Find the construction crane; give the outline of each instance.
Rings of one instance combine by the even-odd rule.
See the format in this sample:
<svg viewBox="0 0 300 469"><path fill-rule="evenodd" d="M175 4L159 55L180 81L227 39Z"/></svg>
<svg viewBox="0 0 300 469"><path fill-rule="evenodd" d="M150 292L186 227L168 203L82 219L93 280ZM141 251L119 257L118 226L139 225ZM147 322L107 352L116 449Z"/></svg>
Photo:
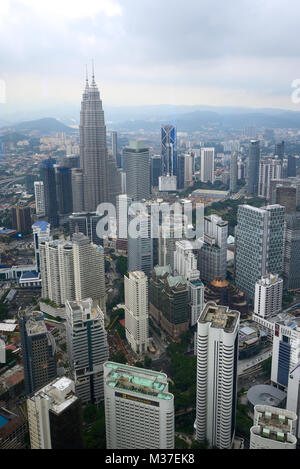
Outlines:
<svg viewBox="0 0 300 469"><path fill-rule="evenodd" d="M123 342L120 336L118 331L116 329L115 332L117 336L119 343L124 354L126 358L127 362L129 365L133 365L134 363L130 359L128 355L127 351Z"/></svg>
<svg viewBox="0 0 300 469"><path fill-rule="evenodd" d="M119 318L119 316L116 316L114 319L109 325L106 330L107 330L107 332L112 329L112 328L116 322Z"/></svg>

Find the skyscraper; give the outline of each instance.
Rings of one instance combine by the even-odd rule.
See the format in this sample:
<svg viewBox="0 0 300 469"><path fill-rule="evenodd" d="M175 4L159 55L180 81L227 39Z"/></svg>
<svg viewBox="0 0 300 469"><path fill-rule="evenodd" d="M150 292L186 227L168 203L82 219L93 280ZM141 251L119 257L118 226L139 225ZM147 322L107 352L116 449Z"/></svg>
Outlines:
<svg viewBox="0 0 300 469"><path fill-rule="evenodd" d="M82 233L89 238L91 242L97 245L103 245L103 239L98 237L97 232L97 225L102 217L95 212L90 213L82 212L75 212L69 216L69 226L71 238L76 232Z"/></svg>
<svg viewBox="0 0 300 469"><path fill-rule="evenodd" d="M106 311L105 271L104 260L104 251L102 247L92 244L88 238L81 233L75 233L72 238L73 242L73 258L74 266L75 296L77 302L88 298L92 298L95 304L99 305L102 311Z"/></svg>
<svg viewBox="0 0 300 469"><path fill-rule="evenodd" d="M201 181L204 182L209 182L214 183L215 178L214 175L214 169L215 149L213 148L201 148Z"/></svg>
<svg viewBox="0 0 300 469"><path fill-rule="evenodd" d="M230 310L226 307L211 302L207 303L198 320L197 345L197 387L196 410L196 439L200 442L207 439L211 447L215 446L219 449L231 449L235 433L235 419L237 399L237 373L238 351L238 337L240 317L240 312Z"/></svg>
<svg viewBox="0 0 300 469"><path fill-rule="evenodd" d="M36 265L36 269L39 273L40 271L40 248L39 250L40 243L51 240L50 231L50 224L46 222L42 221L38 222L37 222L32 226L34 243L35 255Z"/></svg>
<svg viewBox="0 0 300 469"><path fill-rule="evenodd" d="M31 215L31 211L30 207L23 206L19 205L17 205L11 208L12 224L12 228L18 232L24 234L26 234L30 233L32 224Z"/></svg>
<svg viewBox="0 0 300 469"><path fill-rule="evenodd" d="M148 280L146 276L143 272L139 272L131 272L126 276L124 277L125 293L125 320L126 338L134 352L140 355L146 354L148 349L148 324L149 320L148 307Z"/></svg>
<svg viewBox="0 0 300 469"><path fill-rule="evenodd" d="M75 394L85 404L89 403L98 404L104 400L103 364L108 359L109 355L106 331L104 325L104 316L99 306L93 307L93 299L85 299L78 302L66 302L66 327L67 345L71 376L75 384Z"/></svg>
<svg viewBox="0 0 300 469"><path fill-rule="evenodd" d="M150 315L161 328L170 336L172 340L177 341L182 334L188 330L190 322L189 298L189 294L187 282L183 276L172 276L170 266L155 266L150 280L149 289Z"/></svg>
<svg viewBox="0 0 300 469"><path fill-rule="evenodd" d="M72 187L73 212L74 213L80 213L84 212L84 175L82 170L77 168L73 168L71 173Z"/></svg>
<svg viewBox="0 0 300 469"><path fill-rule="evenodd" d="M83 449L82 432L82 410L80 401L74 394L75 389L74 382L68 378L65 377L56 379L38 391L27 400L27 409L31 449Z"/></svg>
<svg viewBox="0 0 300 469"><path fill-rule="evenodd" d="M57 198L56 189L56 181L55 170L54 165L56 164L56 160L50 158L41 162L41 176L44 186L45 208L46 216L49 222L53 228L57 228L59 223L58 210Z"/></svg>
<svg viewBox="0 0 300 469"><path fill-rule="evenodd" d="M288 156L287 176L288 178L291 177L296 177L297 173L296 158L292 156Z"/></svg>
<svg viewBox="0 0 300 469"><path fill-rule="evenodd" d="M282 309L283 282L283 280L277 275L269 274L263 277L256 282L255 290L254 309L254 314L266 318L278 314Z"/></svg>
<svg viewBox="0 0 300 469"><path fill-rule="evenodd" d="M201 275L201 279L207 283L214 279L219 278L226 279L227 259L228 222L222 220L222 218L215 215L211 215L204 218L204 242L199 252L198 263L198 268Z"/></svg>
<svg viewBox="0 0 300 469"><path fill-rule="evenodd" d="M292 320L283 322L278 321L273 327L274 331L273 340L272 358L271 381L272 385L284 391L288 388L290 373L294 370L299 363L300 349L300 322L298 318Z"/></svg>
<svg viewBox="0 0 300 469"><path fill-rule="evenodd" d="M300 213L295 213L293 214L287 214L286 217L285 242L284 245L284 272L283 276L284 280L284 287L287 289L293 289L295 290L300 288L300 271L299 267L300 263Z"/></svg>
<svg viewBox="0 0 300 469"><path fill-rule="evenodd" d="M296 449L297 442L296 433L297 415L293 412L284 409L272 407L267 405L257 405L254 409L254 425L250 431L250 449L260 450L281 449L288 449L286 450Z"/></svg>
<svg viewBox="0 0 300 469"><path fill-rule="evenodd" d="M252 140L250 144L249 151L247 169L247 190L249 194L258 195L258 179L259 173L260 151L260 142L256 140Z"/></svg>
<svg viewBox="0 0 300 469"><path fill-rule="evenodd" d="M104 366L105 408L107 449L142 449L165 450L174 448L174 433L175 429L174 416L174 396L168 392L168 377L163 373L110 362L107 362Z"/></svg>
<svg viewBox="0 0 300 469"><path fill-rule="evenodd" d="M149 148L146 148L143 141L131 141L129 148L126 148L126 194L134 201L149 200L151 192L150 187L150 159Z"/></svg>
<svg viewBox="0 0 300 469"><path fill-rule="evenodd" d="M71 172L70 168L58 166L56 169L56 188L58 209L59 213L63 215L67 214L72 213L73 209L72 192L72 185Z"/></svg>
<svg viewBox="0 0 300 469"><path fill-rule="evenodd" d="M285 149L285 142L283 141L281 142L276 144L275 147L275 156L277 156L282 160L284 159Z"/></svg>
<svg viewBox="0 0 300 469"><path fill-rule="evenodd" d="M81 107L80 124L80 162L84 175L84 193L85 211L95 211L98 205L109 200L108 177L108 154L106 144L106 128L104 118L104 112L102 106L102 102L100 98L100 94L95 81L94 73L93 73L91 86L86 78L86 86L83 95Z"/></svg>
<svg viewBox="0 0 300 469"><path fill-rule="evenodd" d="M290 411L294 412L298 416L297 423L297 428L296 437L300 440L300 361L294 369L290 372L288 384L287 399L287 403L286 408Z"/></svg>
<svg viewBox="0 0 300 469"><path fill-rule="evenodd" d="M234 193L235 192L237 191L238 170L238 154L239 153L235 152L231 155L230 164L230 191Z"/></svg>
<svg viewBox="0 0 300 469"><path fill-rule="evenodd" d="M132 211L132 206L129 207L128 225L129 229L135 217L139 217L139 227L141 227L134 238L129 231L128 244L128 272L137 271L142 271L149 277L153 268L153 244L151 236L151 216L149 213L149 206L145 206L139 211Z"/></svg>
<svg viewBox="0 0 300 469"><path fill-rule="evenodd" d="M22 350L22 359L24 368L25 390L27 395L31 394L47 384L57 376L56 355L56 349L55 340L51 333L47 330L42 313L38 312L34 312L30 313L20 312L19 316Z"/></svg>
<svg viewBox="0 0 300 469"><path fill-rule="evenodd" d="M36 214L38 218L40 217L44 217L45 215L45 204L44 189L44 185L42 181L35 181L34 184L35 201L36 209Z"/></svg>
<svg viewBox="0 0 300 469"><path fill-rule="evenodd" d="M270 205L263 208L257 208L247 205L241 205L238 209L238 220L236 231L235 275L236 284L249 298L253 299L255 291L255 285L257 280L269 273L282 275L283 269L284 231L285 208L278 205Z"/></svg>
<svg viewBox="0 0 300 469"><path fill-rule="evenodd" d="M270 201L271 199L271 181L275 179L280 179L282 167L282 163L280 159L268 158L261 158L259 165L259 177L258 192L258 196L262 197Z"/></svg>
<svg viewBox="0 0 300 469"><path fill-rule="evenodd" d="M40 267L42 282L42 297L53 301L58 306L64 305L67 300L75 300L74 262L73 257L73 246L71 242L66 242L62 240L55 240L53 241L49 241L41 242L39 246L40 260Z"/></svg>
<svg viewBox="0 0 300 469"><path fill-rule="evenodd" d="M177 135L176 128L172 125L163 125L161 128L161 148L162 170L162 176L177 176Z"/></svg>

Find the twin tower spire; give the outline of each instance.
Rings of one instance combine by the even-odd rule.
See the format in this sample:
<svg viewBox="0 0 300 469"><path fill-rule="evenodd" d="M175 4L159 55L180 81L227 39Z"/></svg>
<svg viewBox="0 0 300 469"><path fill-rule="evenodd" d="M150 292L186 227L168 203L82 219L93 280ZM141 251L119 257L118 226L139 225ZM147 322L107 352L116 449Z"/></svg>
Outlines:
<svg viewBox="0 0 300 469"><path fill-rule="evenodd" d="M90 86L89 84L88 71L88 67L86 64L86 89L87 91L90 87L95 88L97 87L95 80L94 65L94 61L92 61L92 81Z"/></svg>

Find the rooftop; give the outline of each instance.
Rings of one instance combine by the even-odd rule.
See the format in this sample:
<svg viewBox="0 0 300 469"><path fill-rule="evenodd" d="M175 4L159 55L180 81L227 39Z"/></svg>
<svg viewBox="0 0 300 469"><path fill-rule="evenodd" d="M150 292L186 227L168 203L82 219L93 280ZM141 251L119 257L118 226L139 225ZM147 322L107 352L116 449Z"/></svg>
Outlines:
<svg viewBox="0 0 300 469"><path fill-rule="evenodd" d="M167 375L153 371L141 369L134 367L108 362L103 366L110 370L106 376L106 382L110 387L124 391L128 391L128 392L141 395L154 397L159 399L170 400L174 397L168 391Z"/></svg>
<svg viewBox="0 0 300 469"><path fill-rule="evenodd" d="M211 327L220 329L224 329L227 332L233 332L239 318L239 312L231 310L226 306L221 306L209 301L206 305L200 316L198 321L201 323L207 323L205 322L211 323Z"/></svg>

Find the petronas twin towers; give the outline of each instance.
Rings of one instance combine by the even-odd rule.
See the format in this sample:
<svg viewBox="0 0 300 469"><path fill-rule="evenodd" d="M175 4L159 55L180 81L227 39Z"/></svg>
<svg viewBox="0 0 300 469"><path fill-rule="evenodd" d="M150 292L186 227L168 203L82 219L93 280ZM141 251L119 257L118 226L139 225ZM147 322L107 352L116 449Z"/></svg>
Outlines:
<svg viewBox="0 0 300 469"><path fill-rule="evenodd" d="M107 182L111 179L119 181L119 176L116 164L112 165L109 159L106 143L106 129L102 104L99 91L93 73L91 85L86 77L86 84L82 99L80 121L80 163L83 174L84 207L86 212L92 212L96 211L98 205L105 202L110 202L115 203L114 197L116 193L112 194ZM114 183L114 191L119 192L118 187Z"/></svg>

